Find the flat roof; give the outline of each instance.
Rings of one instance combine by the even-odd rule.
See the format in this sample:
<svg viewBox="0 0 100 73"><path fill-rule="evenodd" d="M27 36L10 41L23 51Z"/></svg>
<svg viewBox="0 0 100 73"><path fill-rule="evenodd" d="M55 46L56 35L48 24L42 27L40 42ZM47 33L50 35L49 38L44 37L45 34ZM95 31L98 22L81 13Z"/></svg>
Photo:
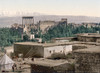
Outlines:
<svg viewBox="0 0 100 73"><path fill-rule="evenodd" d="M85 49L79 49L74 51L74 52L79 53L100 53L100 46L95 46Z"/></svg>
<svg viewBox="0 0 100 73"><path fill-rule="evenodd" d="M89 45L91 47L92 46L93 48L93 44L94 45L98 47L99 46L100 48L100 43L92 42L85 42L76 41L72 42L68 42L58 43L60 42L56 43L41 43L29 42L21 42L15 43L13 44L24 45L30 45L33 46L31 45L36 46L51 47L54 46L67 45L80 46L86 46L88 49Z"/></svg>
<svg viewBox="0 0 100 73"><path fill-rule="evenodd" d="M52 38L55 40L67 40L72 39L77 37L62 37L60 38Z"/></svg>
<svg viewBox="0 0 100 73"><path fill-rule="evenodd" d="M76 34L79 36L88 37L95 37L93 38L97 37L95 38L99 37L100 39L100 34L96 33L84 33L80 34Z"/></svg>
<svg viewBox="0 0 100 73"><path fill-rule="evenodd" d="M71 45L72 43L71 42L65 43L40 43L28 42L19 42L14 44L23 45L29 45L40 46L47 47L54 46L67 45Z"/></svg>
<svg viewBox="0 0 100 73"><path fill-rule="evenodd" d="M40 59L42 58L35 60L32 62L33 61L29 62L29 64L33 64L38 65L50 67L58 66L69 62L66 60L57 60L45 59Z"/></svg>

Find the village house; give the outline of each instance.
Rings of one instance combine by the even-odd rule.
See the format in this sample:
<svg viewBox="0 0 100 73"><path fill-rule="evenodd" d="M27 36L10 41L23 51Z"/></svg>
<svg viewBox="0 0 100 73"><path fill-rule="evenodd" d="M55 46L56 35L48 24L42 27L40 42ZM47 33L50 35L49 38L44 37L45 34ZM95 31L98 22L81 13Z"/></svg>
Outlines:
<svg viewBox="0 0 100 73"><path fill-rule="evenodd" d="M37 57L37 56L40 57L46 58L49 57L54 53L61 53L66 54L72 51L72 45L61 44L57 43L59 44L55 43L50 43L46 44L48 43L44 44L39 43L27 42L24 42L20 43L15 43L14 46L14 52L17 57L19 54L23 54L23 57L34 57L32 56Z"/></svg>
<svg viewBox="0 0 100 73"><path fill-rule="evenodd" d="M60 38L55 38L51 39L51 42L58 43L60 43L72 41L76 39L75 37L62 37Z"/></svg>
<svg viewBox="0 0 100 73"><path fill-rule="evenodd" d="M83 33L81 34L77 34L78 41L87 42L98 42L99 44L100 40L100 34L96 33Z"/></svg>

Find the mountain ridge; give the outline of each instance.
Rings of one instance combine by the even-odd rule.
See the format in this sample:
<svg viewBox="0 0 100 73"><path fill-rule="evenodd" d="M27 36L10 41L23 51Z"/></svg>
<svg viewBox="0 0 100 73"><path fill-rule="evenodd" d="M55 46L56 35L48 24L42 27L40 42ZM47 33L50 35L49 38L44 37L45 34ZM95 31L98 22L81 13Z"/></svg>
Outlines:
<svg viewBox="0 0 100 73"><path fill-rule="evenodd" d="M40 21L50 20L55 21L60 21L62 17L63 18L67 18L68 19L68 23L74 23L79 24L84 22L93 23L100 23L100 17L84 16L79 16L65 15L40 15L36 14L38 15L31 15L34 16L34 20L35 24ZM13 24L16 23L21 24L22 22L22 16L13 16L9 17L7 16L4 16L0 17L0 27L9 27ZM22 15L25 16L27 15ZM31 16L30 14L29 16Z"/></svg>

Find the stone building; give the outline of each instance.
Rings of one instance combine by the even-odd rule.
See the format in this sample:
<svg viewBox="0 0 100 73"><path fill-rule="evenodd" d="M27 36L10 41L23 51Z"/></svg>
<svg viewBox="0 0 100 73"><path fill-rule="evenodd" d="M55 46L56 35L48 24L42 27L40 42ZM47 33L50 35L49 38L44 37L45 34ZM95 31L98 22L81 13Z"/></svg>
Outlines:
<svg viewBox="0 0 100 73"><path fill-rule="evenodd" d="M84 33L82 34L77 34L78 41L89 42L98 42L99 44L100 40L100 34L96 33Z"/></svg>
<svg viewBox="0 0 100 73"><path fill-rule="evenodd" d="M47 21L39 21L38 26L39 24L40 29L42 32L42 34L46 33L47 30L51 27L55 25L57 23L54 21L49 21L51 20Z"/></svg>
<svg viewBox="0 0 100 73"><path fill-rule="evenodd" d="M30 32L31 28L32 25L33 27L34 23L34 17L30 16L28 16L24 17L26 16L22 17L22 19L23 31L24 32L27 34Z"/></svg>
<svg viewBox="0 0 100 73"><path fill-rule="evenodd" d="M60 38L55 38L51 39L51 41L56 43L61 42L59 43L67 42L77 39L74 37L62 37Z"/></svg>
<svg viewBox="0 0 100 73"><path fill-rule="evenodd" d="M83 73L100 73L100 46L96 46L96 47L85 49L78 50L74 51L75 58L76 62L75 65L75 69L76 73L80 73L78 72Z"/></svg>
<svg viewBox="0 0 100 73"><path fill-rule="evenodd" d="M94 27L98 27L100 25L97 23L82 23L82 25L88 28Z"/></svg>
<svg viewBox="0 0 100 73"><path fill-rule="evenodd" d="M68 24L67 19L68 18L62 18L61 20L57 22L48 20L44 21L39 21L38 26L39 26L41 31L42 31L42 34L46 33L46 31L50 30L48 29L59 24L66 24L67 25Z"/></svg>
<svg viewBox="0 0 100 73"><path fill-rule="evenodd" d="M53 44L55 43L49 44L51 43L47 44L36 43L30 42L25 42L21 43L15 43L14 46L14 52L17 57L19 54L23 54L23 57L33 57L31 56L38 57L36 56L41 57L47 58L48 57L49 57L54 53L62 53L66 54L72 51L72 45L60 44L55 44L57 43Z"/></svg>
<svg viewBox="0 0 100 73"><path fill-rule="evenodd" d="M22 24L25 25L33 25L34 23L34 17L32 16L27 16L25 17L26 16L22 17Z"/></svg>
<svg viewBox="0 0 100 73"><path fill-rule="evenodd" d="M64 23L68 24L67 19L68 18L62 18L60 22L59 20L59 23Z"/></svg>
<svg viewBox="0 0 100 73"><path fill-rule="evenodd" d="M18 29L19 27L22 28L24 27L20 24L16 23L15 23L11 25L11 28Z"/></svg>

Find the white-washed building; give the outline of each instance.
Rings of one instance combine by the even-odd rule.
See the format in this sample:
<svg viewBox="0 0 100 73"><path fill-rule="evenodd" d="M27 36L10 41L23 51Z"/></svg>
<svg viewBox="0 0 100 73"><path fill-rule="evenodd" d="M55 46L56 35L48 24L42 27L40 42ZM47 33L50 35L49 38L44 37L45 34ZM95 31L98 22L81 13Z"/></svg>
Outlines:
<svg viewBox="0 0 100 73"><path fill-rule="evenodd" d="M72 51L72 45L63 44L59 43L60 44L52 43L46 44L48 43L44 44L38 43L28 42L24 42L22 43L15 43L14 46L14 52L17 57L19 53L20 54L23 54L23 57L33 57L31 56L37 57L41 57L45 58L49 57L54 53L62 53L67 54L67 53Z"/></svg>
<svg viewBox="0 0 100 73"><path fill-rule="evenodd" d="M64 53L66 56L67 53L72 51L72 45L63 45L61 46L56 46L44 47L44 57L48 57L55 53Z"/></svg>

